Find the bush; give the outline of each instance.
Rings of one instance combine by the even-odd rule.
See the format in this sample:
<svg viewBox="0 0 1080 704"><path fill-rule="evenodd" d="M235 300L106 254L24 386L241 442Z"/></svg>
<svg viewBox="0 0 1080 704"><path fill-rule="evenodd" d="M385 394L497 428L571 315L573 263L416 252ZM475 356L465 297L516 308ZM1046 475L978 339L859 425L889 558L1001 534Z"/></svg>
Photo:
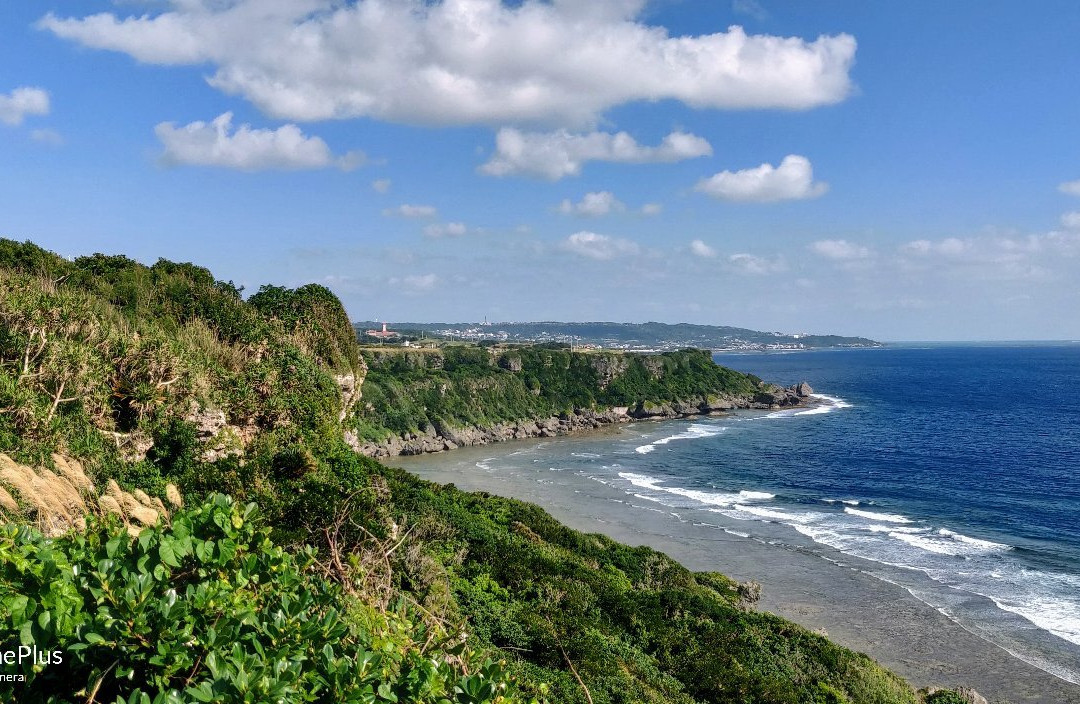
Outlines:
<svg viewBox="0 0 1080 704"><path fill-rule="evenodd" d="M0 630L11 635L2 642L5 650L31 645L49 656L4 667L4 673L25 676L25 683L0 683L0 699L25 701L190 702L267 702L271 701L465 703L517 701L513 684L500 664L482 661L459 645L425 651L425 646L439 641L406 612L386 614L381 633L366 627L349 610L364 609L321 574L312 548L290 554L272 543L253 505L242 506L219 494L195 509L175 515L170 526L143 530L133 541L115 521L92 521L86 533L48 541L29 527L0 527Z"/></svg>

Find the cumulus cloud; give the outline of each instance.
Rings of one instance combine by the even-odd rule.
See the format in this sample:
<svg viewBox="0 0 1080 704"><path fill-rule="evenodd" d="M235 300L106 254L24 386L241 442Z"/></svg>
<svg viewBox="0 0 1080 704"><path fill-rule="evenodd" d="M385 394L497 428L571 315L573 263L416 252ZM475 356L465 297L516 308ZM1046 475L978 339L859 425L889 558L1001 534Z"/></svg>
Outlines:
<svg viewBox="0 0 1080 704"><path fill-rule="evenodd" d="M662 204L658 203L647 203L641 207L641 214L647 216L654 216L658 215L662 212L663 208Z"/></svg>
<svg viewBox="0 0 1080 704"><path fill-rule="evenodd" d="M44 89L33 87L17 87L7 94L0 93L0 122L12 126L20 125L28 115L47 115L50 110L50 100L49 95Z"/></svg>
<svg viewBox="0 0 1080 704"><path fill-rule="evenodd" d="M502 128L496 134L496 152L489 161L480 167L480 171L493 176L526 175L555 181L567 176L579 175L584 163L591 161L626 163L667 163L711 155L711 145L703 138L683 132L671 132L655 147L642 146L628 133L593 132L584 134L573 134L564 130L548 133L526 133L513 128Z"/></svg>
<svg viewBox="0 0 1080 704"><path fill-rule="evenodd" d="M442 224L432 224L425 227L424 232L425 236L432 238L453 237L459 237L467 234L468 229L464 223L456 222Z"/></svg>
<svg viewBox="0 0 1080 704"><path fill-rule="evenodd" d="M78 17L43 16L37 26L83 46L126 53L140 62L163 65L211 65L210 84L226 93L245 97L269 115L292 120L367 117L418 124L509 124L594 125L605 110L634 101L677 100L696 108L746 109L751 108L807 109L839 102L849 96L856 41L849 35L820 36L811 42L797 37L749 35L738 25L709 35L671 37L666 29L643 22L644 0L563 0L504 3L499 0L357 0L348 3L335 0L169 0L167 10L135 16L106 12Z"/></svg>
<svg viewBox="0 0 1080 704"><path fill-rule="evenodd" d="M718 254L716 250L699 239L691 241L690 248L691 252L698 257L709 258L715 257Z"/></svg>
<svg viewBox="0 0 1080 704"><path fill-rule="evenodd" d="M625 210L626 206L608 191L586 193L579 202L573 203L568 199L564 199L558 207L558 211L563 214L587 217L598 217L606 215L612 212L620 212Z"/></svg>
<svg viewBox="0 0 1080 704"><path fill-rule="evenodd" d="M807 158L799 155L787 155L777 168L766 162L757 167L734 172L725 170L697 183L695 190L721 200L736 202L769 202L810 199L823 195L828 189L828 183L814 181L812 165Z"/></svg>
<svg viewBox="0 0 1080 704"><path fill-rule="evenodd" d="M632 241L587 231L582 231L571 235L560 245L563 249L578 255L597 260L609 260L623 256L636 254L640 252L640 247Z"/></svg>
<svg viewBox="0 0 1080 704"><path fill-rule="evenodd" d="M336 157L322 138L305 135L297 125L288 124L276 129L255 129L246 123L234 128L232 124L233 113L227 111L210 122L197 121L181 127L171 122L160 123L155 128L155 133L163 146L162 162L171 165L209 166L250 171L273 169L296 170L334 167L350 171L362 164L366 157L360 152L352 152Z"/></svg>
<svg viewBox="0 0 1080 704"><path fill-rule="evenodd" d="M1061 217L1062 226L1068 229L1080 229L1080 211L1074 211L1063 214Z"/></svg>
<svg viewBox="0 0 1080 704"><path fill-rule="evenodd" d="M815 253L825 258L837 261L850 261L870 258L871 250L867 247L855 244L842 239L818 240L810 245L810 249Z"/></svg>
<svg viewBox="0 0 1080 704"><path fill-rule="evenodd" d="M390 179L377 179L372 182L370 187L378 193L383 194L389 193L392 183Z"/></svg>
<svg viewBox="0 0 1080 704"><path fill-rule="evenodd" d="M907 271L922 272L937 270L957 274L963 273L973 278L1005 280L1044 281L1062 274L1062 261L1080 256L1080 231L1053 232L1023 236L987 236L960 238L952 237L934 241L924 239L908 242L898 248L900 266Z"/></svg>
<svg viewBox="0 0 1080 704"><path fill-rule="evenodd" d="M1061 192L1071 195L1080 196L1080 180L1061 183L1058 188Z"/></svg>
<svg viewBox="0 0 1080 704"><path fill-rule="evenodd" d="M388 217L395 216L413 219L431 218L436 216L438 212L434 206L427 205L403 204L395 208L388 208L383 210L382 214Z"/></svg>

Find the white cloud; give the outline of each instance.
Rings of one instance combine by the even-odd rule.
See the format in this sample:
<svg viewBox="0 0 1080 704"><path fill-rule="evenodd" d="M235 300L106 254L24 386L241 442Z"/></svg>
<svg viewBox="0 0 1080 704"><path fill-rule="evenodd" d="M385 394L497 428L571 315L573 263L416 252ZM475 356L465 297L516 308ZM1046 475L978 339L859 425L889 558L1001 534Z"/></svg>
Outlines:
<svg viewBox="0 0 1080 704"><path fill-rule="evenodd" d="M1058 190L1064 193L1071 195L1080 196L1080 180L1076 180L1074 181L1066 182L1062 183L1058 186Z"/></svg>
<svg viewBox="0 0 1080 704"><path fill-rule="evenodd" d="M738 25L709 35L671 37L666 29L641 21L645 0L544 1L529 0L511 5L495 0L355 0L170 0L168 10L135 16L109 12L66 18L48 13L37 26L87 47L126 53L140 62L163 65L211 65L210 84L226 93L245 97L269 115L294 120L365 117L419 124L536 124L592 126L608 108L636 101L677 100L696 108L744 109L749 108L806 109L843 101L850 92L856 40L847 33L813 39L748 34Z"/></svg>
<svg viewBox="0 0 1080 704"><path fill-rule="evenodd" d="M155 133L164 147L161 159L165 164L209 166L251 171L274 169L296 170L335 167L345 170L350 170L362 164L366 157L360 152L352 152L336 157L320 137L306 136L296 125L288 124L275 129L254 129L246 123L233 129L231 112L226 112L209 122L197 121L181 127L169 122L160 123L155 128Z"/></svg>
<svg viewBox="0 0 1080 704"><path fill-rule="evenodd" d="M851 261L869 258L872 253L869 248L840 239L834 240L820 240L811 244L810 249L815 253L825 258L838 261Z"/></svg>
<svg viewBox="0 0 1080 704"><path fill-rule="evenodd" d="M403 204L395 208L389 208L382 211L383 215L388 217L392 216L396 216L413 219L431 218L436 216L438 212L434 206L409 204Z"/></svg>
<svg viewBox="0 0 1080 704"><path fill-rule="evenodd" d="M392 183L390 179L379 179L372 181L371 186L377 193L384 194L388 193L391 187Z"/></svg>
<svg viewBox="0 0 1080 704"><path fill-rule="evenodd" d="M953 237L935 241L923 239L909 242L899 247L898 265L906 272L942 271L952 275L963 275L969 278L988 280L1045 281L1064 275L1062 261L1080 256L1080 231L1055 232L1022 236L986 236L962 238Z"/></svg>
<svg viewBox="0 0 1080 704"><path fill-rule="evenodd" d="M765 162L757 167L733 172L725 170L699 182L694 189L721 200L739 202L770 202L818 198L829 189L826 183L813 181L812 165L807 158L799 155L787 155L777 168Z"/></svg>
<svg viewBox="0 0 1080 704"><path fill-rule="evenodd" d="M0 94L0 122L12 126L16 126L22 123L25 117L29 115L47 115L50 110L50 102L49 95L44 89L33 87L17 87L7 94Z"/></svg>
<svg viewBox="0 0 1080 704"><path fill-rule="evenodd" d="M30 136L32 140L50 146L60 146L64 144L64 140L63 136L54 130L50 129L36 129L31 131Z"/></svg>
<svg viewBox="0 0 1080 704"><path fill-rule="evenodd" d="M1068 229L1080 229L1080 211L1074 211L1063 214L1061 217L1062 226Z"/></svg>
<svg viewBox="0 0 1080 704"><path fill-rule="evenodd" d="M622 163L667 163L711 155L713 150L705 139L688 133L676 132L669 133L657 147L642 146L626 132L617 133L597 132L574 134L561 130L550 133L526 133L510 127L498 130L496 138L496 152L489 161L480 167L481 172L495 176L526 175L554 180L579 175L584 162L599 161Z"/></svg>
<svg viewBox="0 0 1080 704"><path fill-rule="evenodd" d="M772 260L746 253L738 253L728 256L728 262L730 266L740 272L757 275L763 275L785 271L787 267L786 263L783 259L779 258Z"/></svg>
<svg viewBox="0 0 1080 704"><path fill-rule="evenodd" d="M610 260L617 257L636 254L640 252L640 247L632 241L586 231L582 231L571 235L561 244L562 248L578 255L597 260Z"/></svg>
<svg viewBox="0 0 1080 704"><path fill-rule="evenodd" d="M690 243L690 250L694 255L705 258L710 258L715 257L717 253L715 249L711 247L698 238Z"/></svg>
<svg viewBox="0 0 1080 704"><path fill-rule="evenodd" d="M647 203L641 207L641 214L647 216L655 216L660 214L663 210L662 204L658 203Z"/></svg>
<svg viewBox="0 0 1080 704"><path fill-rule="evenodd" d="M432 224L425 227L424 232L425 236L433 238L452 237L459 237L467 234L468 229L464 223L457 222L442 224Z"/></svg>
<svg viewBox="0 0 1080 704"><path fill-rule="evenodd" d="M570 214L587 217L598 217L606 215L612 212L620 212L625 210L626 206L608 191L586 193L578 203L573 203L568 199L564 199L558 207L558 211L563 214Z"/></svg>

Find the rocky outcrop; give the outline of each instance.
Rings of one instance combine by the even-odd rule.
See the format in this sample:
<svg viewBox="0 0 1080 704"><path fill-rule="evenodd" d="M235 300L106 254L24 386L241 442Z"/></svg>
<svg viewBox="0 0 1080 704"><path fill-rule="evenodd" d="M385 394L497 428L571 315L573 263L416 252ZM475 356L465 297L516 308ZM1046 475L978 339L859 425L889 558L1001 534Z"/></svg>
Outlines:
<svg viewBox="0 0 1080 704"><path fill-rule="evenodd" d="M950 697L947 701L955 701L958 699L965 704L988 704L988 700L973 689L965 687L961 687L955 690L942 689L937 687L930 687L918 691L923 701L934 701L944 694L955 695L955 697ZM940 695L936 698L934 695Z"/></svg>
<svg viewBox="0 0 1080 704"><path fill-rule="evenodd" d="M200 460L204 462L213 462L232 456L241 456L245 448L257 431L253 424L244 427L229 424L225 412L215 408L206 408L193 405L192 409L183 419L194 424L196 429L196 436L203 448Z"/></svg>
<svg viewBox="0 0 1080 704"><path fill-rule="evenodd" d="M539 437L552 437L601 428L606 425L628 422L633 419L622 409L596 411L589 409L580 409L574 412L546 418L497 423L490 426L446 426L430 427L424 431L409 433L401 437L393 436L380 443L361 442L354 433L347 434L347 441L357 452L374 457L382 457L419 454L444 451L463 447L483 445L515 439Z"/></svg>
<svg viewBox="0 0 1080 704"><path fill-rule="evenodd" d="M629 359L624 355L609 355L596 355L589 358L590 364L597 373L598 377L599 389L605 389L616 378L620 376L625 372L629 365Z"/></svg>
<svg viewBox="0 0 1080 704"><path fill-rule="evenodd" d="M511 372L521 372L523 368L523 364L520 356L512 354L502 354L498 360L498 366Z"/></svg>
<svg viewBox="0 0 1080 704"><path fill-rule="evenodd" d="M503 422L487 426L455 426L439 423L424 430L391 437L381 442L362 441L354 431L345 431L346 442L356 451L371 457L385 457L431 453L516 439L553 437L597 429L609 425L640 420L681 418L721 413L736 409L772 409L806 404L812 390L804 383L787 388L772 386L752 397L715 395L682 401L656 403L644 400L633 407L618 407L605 410L577 409L573 412L545 418Z"/></svg>
<svg viewBox="0 0 1080 704"><path fill-rule="evenodd" d="M130 433L111 432L121 458L126 462L136 463L145 460L150 450L153 446L153 438L143 430L137 429Z"/></svg>
<svg viewBox="0 0 1080 704"><path fill-rule="evenodd" d="M335 375L334 379L341 397L341 408L339 412L339 421L343 421L348 414L350 409L354 406L359 397L359 386L356 382L356 378L354 374L345 374L341 375Z"/></svg>
<svg viewBox="0 0 1080 704"><path fill-rule="evenodd" d="M754 407L779 408L801 405L805 399L811 395L812 390L807 382L801 382L800 384L785 388L777 385L769 385L754 395Z"/></svg>

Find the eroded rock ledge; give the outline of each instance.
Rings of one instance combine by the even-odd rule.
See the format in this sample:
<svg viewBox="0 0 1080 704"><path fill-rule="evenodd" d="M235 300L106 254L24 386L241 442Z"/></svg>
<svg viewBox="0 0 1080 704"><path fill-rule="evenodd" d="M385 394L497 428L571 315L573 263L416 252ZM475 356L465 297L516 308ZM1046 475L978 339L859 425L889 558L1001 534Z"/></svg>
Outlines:
<svg viewBox="0 0 1080 704"><path fill-rule="evenodd" d="M510 440L537 437L552 437L590 431L610 425L635 421L670 419L714 415L738 409L777 409L805 405L810 402L813 390L808 383L802 382L786 388L774 384L751 396L710 395L706 397L672 402L642 401L632 407L616 407L604 410L577 409L573 412L543 418L501 422L486 426L458 427L436 423L423 431L394 436L378 443L362 441L355 432L345 431L345 439L354 450L373 458L431 453Z"/></svg>

